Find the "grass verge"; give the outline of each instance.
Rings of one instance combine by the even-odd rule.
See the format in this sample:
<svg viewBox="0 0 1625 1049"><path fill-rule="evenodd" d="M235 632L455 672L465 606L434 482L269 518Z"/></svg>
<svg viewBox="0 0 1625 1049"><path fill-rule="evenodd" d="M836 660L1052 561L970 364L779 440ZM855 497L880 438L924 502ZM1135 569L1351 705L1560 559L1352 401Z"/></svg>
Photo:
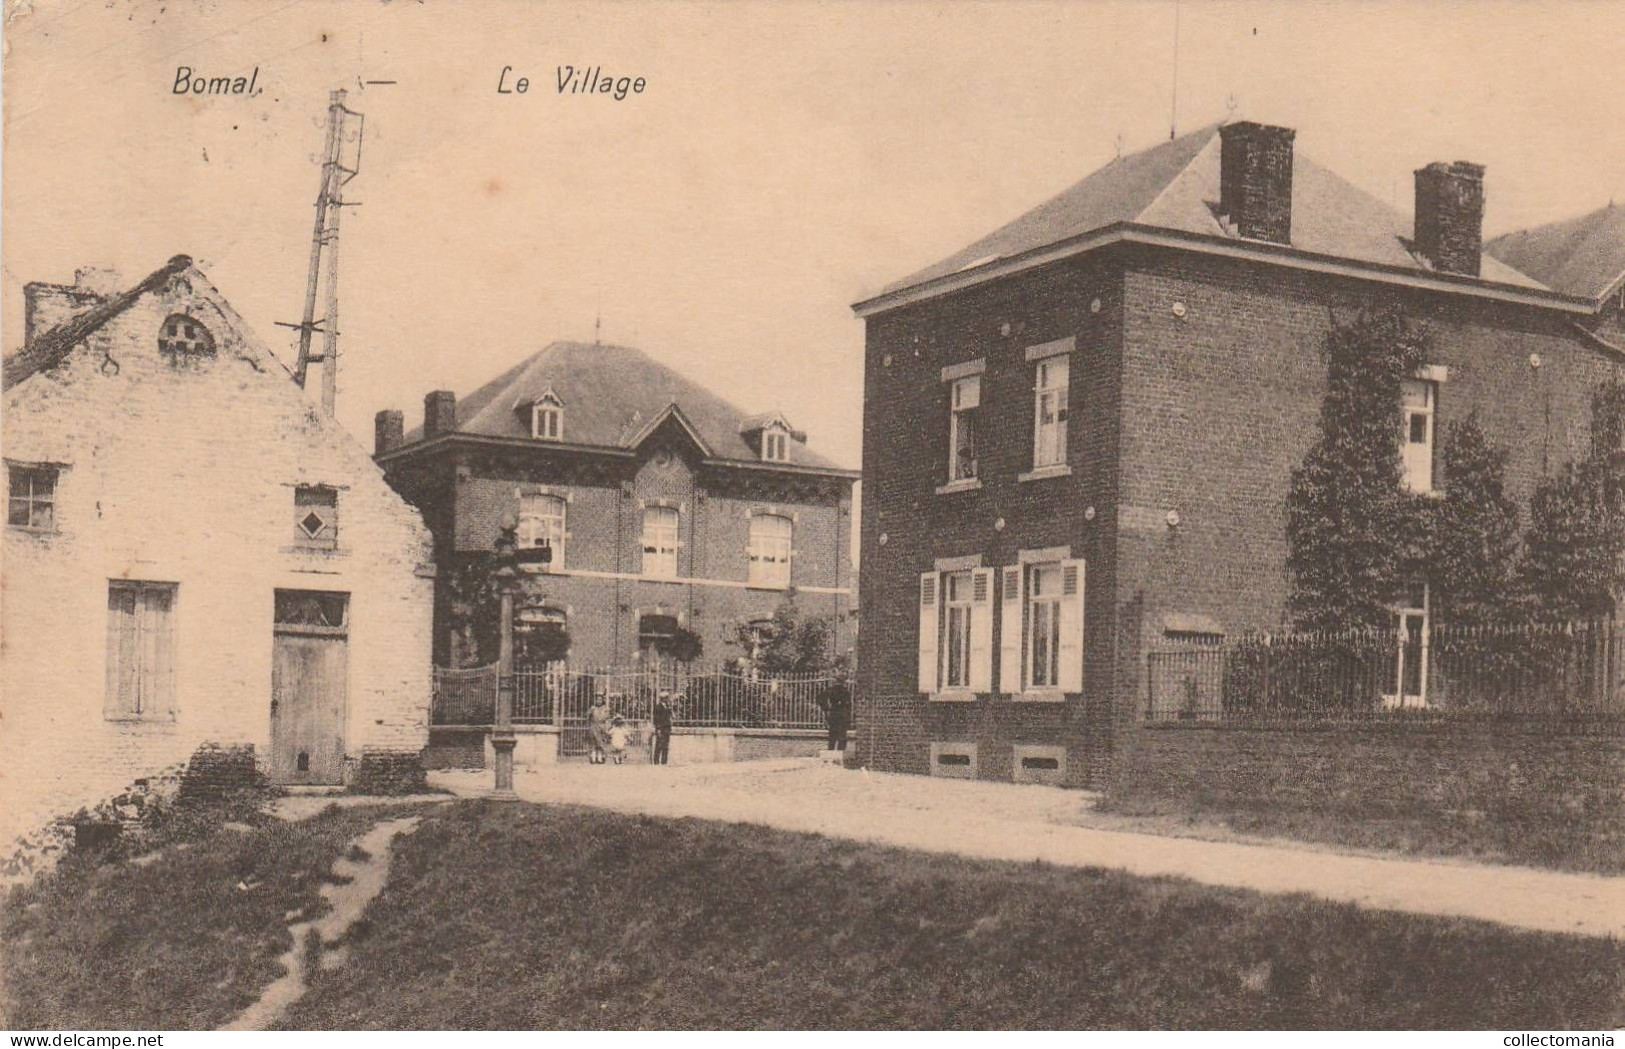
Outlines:
<svg viewBox="0 0 1625 1049"><path fill-rule="evenodd" d="M1625 875L1625 827L1601 827L1596 824L1547 819L1519 819L1509 814L1472 814L1433 810L1419 804L1415 812L1383 816L1231 805L1188 799L1118 797L1106 796L1095 811L1118 822L1116 828L1158 834L1213 836L1204 830L1229 831L1247 838L1279 838L1357 849L1610 875Z"/></svg>
<svg viewBox="0 0 1625 1049"><path fill-rule="evenodd" d="M438 808L395 849L389 882L370 908L344 968L321 973L282 1021L287 1028L512 1029L557 1028L749 1029L1086 1028L1597 1029L1625 1022L1625 943L1512 931L1489 924L1376 912L1299 897L1274 897L1100 871L973 861L730 824L637 817L567 807L465 802Z"/></svg>
<svg viewBox="0 0 1625 1049"><path fill-rule="evenodd" d="M7 1024L13 1029L212 1029L237 1014L283 971L277 959L292 943L286 928L292 911L311 917L325 904L317 893L334 862L379 816L378 808L334 809L299 823L266 822L247 830L206 828L194 817L182 844L169 846L150 863L132 864L115 855L74 854L35 884L14 888L5 900L0 930Z"/></svg>

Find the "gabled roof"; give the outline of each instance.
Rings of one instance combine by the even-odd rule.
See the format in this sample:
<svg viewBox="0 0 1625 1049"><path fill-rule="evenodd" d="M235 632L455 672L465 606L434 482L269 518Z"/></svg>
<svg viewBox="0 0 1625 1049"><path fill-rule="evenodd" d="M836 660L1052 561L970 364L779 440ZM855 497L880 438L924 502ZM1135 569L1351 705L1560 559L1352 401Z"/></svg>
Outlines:
<svg viewBox="0 0 1625 1049"><path fill-rule="evenodd" d="M144 294L160 289L171 279L192 267L192 259L185 255L176 255L165 264L129 289L108 298L100 304L44 333L4 360L0 389L9 389L33 375L56 366L77 346L107 323L127 310Z"/></svg>
<svg viewBox="0 0 1625 1049"><path fill-rule="evenodd" d="M1110 227L1126 224L1248 244L1217 216L1220 178L1220 138L1216 124L1134 154L1118 158L1048 201L939 262L886 287L874 299L1030 253ZM1408 217L1294 150L1291 249L1376 266L1432 273L1428 263L1408 248L1414 225ZM1481 269L1481 280L1542 291L1543 284L1486 254Z"/></svg>
<svg viewBox="0 0 1625 1049"><path fill-rule="evenodd" d="M533 402L550 389L566 405L562 444L633 449L671 417L690 430L706 457L757 463L761 456L747 443L741 426L752 416L636 348L557 340L457 401L457 433L527 439L531 436L529 416L514 407ZM791 465L836 469L835 463L803 448L797 452ZM406 436L407 445L422 439L420 426Z"/></svg>
<svg viewBox="0 0 1625 1049"><path fill-rule="evenodd" d="M1486 251L1558 291L1594 298L1605 296L1625 281L1625 208L1611 202L1606 206L1581 216L1503 235L1486 244Z"/></svg>

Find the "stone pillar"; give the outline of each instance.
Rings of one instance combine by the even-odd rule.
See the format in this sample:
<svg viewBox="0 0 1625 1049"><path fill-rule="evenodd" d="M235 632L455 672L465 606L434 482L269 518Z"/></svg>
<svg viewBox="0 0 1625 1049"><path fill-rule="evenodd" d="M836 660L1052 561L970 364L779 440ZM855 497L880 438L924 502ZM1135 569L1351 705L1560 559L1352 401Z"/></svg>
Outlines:
<svg viewBox="0 0 1625 1049"><path fill-rule="evenodd" d="M500 627L497 700L492 740L495 780L493 791L489 796L494 800L518 800L513 785L514 752L517 742L512 720L514 683L513 670L513 627L514 593L517 575L513 562L515 525L505 522L496 545L498 564L495 575L500 601Z"/></svg>

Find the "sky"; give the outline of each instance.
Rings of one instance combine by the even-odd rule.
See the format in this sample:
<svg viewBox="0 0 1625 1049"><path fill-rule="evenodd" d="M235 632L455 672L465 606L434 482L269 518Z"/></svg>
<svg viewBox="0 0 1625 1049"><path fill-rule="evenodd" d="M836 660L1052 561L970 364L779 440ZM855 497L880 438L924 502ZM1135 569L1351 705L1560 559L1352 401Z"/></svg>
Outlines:
<svg viewBox="0 0 1625 1049"><path fill-rule="evenodd" d="M1625 133L1618 73L1625 3L1215 2L1049 3L419 3L370 0L8 0L4 43L3 348L18 347L24 282L71 282L77 266L114 266L130 284L178 253L191 254L261 337L289 362L303 302L327 93L342 86L366 119L362 159L342 227L339 419L369 447L375 411L399 407L416 426L428 390L467 392L557 338L633 344L751 412L780 408L825 456L856 468L861 444L863 329L849 305L993 229L1124 153L1231 116L1296 127L1296 147L1408 214L1414 169L1437 159L1487 164L1487 235L1568 217L1625 197ZM557 93L556 69L567 64L646 80L645 92L623 99ZM175 96L177 66L208 76L259 74L256 97ZM502 67L531 80L527 94L498 94Z"/></svg>

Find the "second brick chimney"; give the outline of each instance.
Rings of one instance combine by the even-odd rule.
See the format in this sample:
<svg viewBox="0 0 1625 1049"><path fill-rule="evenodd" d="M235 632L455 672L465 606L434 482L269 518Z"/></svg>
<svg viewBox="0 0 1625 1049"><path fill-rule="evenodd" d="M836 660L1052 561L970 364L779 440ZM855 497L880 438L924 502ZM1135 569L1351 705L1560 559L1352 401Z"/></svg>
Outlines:
<svg viewBox="0 0 1625 1049"><path fill-rule="evenodd" d="M1291 241L1294 129L1240 120L1221 126L1220 212L1235 228L1238 236L1286 245Z"/></svg>
<svg viewBox="0 0 1625 1049"><path fill-rule="evenodd" d="M425 398L425 418L422 437L426 440L442 434L454 432L457 426L456 411L456 396L454 392L446 390L438 390L427 394Z"/></svg>
<svg viewBox="0 0 1625 1049"><path fill-rule="evenodd" d="M398 410L382 410L375 415L375 456L383 455L402 446L404 435L404 413Z"/></svg>
<svg viewBox="0 0 1625 1049"><path fill-rule="evenodd" d="M1439 272L1479 277L1482 255L1482 226L1484 206L1484 166L1463 161L1449 163L1437 162L1415 171L1415 202L1414 249Z"/></svg>

